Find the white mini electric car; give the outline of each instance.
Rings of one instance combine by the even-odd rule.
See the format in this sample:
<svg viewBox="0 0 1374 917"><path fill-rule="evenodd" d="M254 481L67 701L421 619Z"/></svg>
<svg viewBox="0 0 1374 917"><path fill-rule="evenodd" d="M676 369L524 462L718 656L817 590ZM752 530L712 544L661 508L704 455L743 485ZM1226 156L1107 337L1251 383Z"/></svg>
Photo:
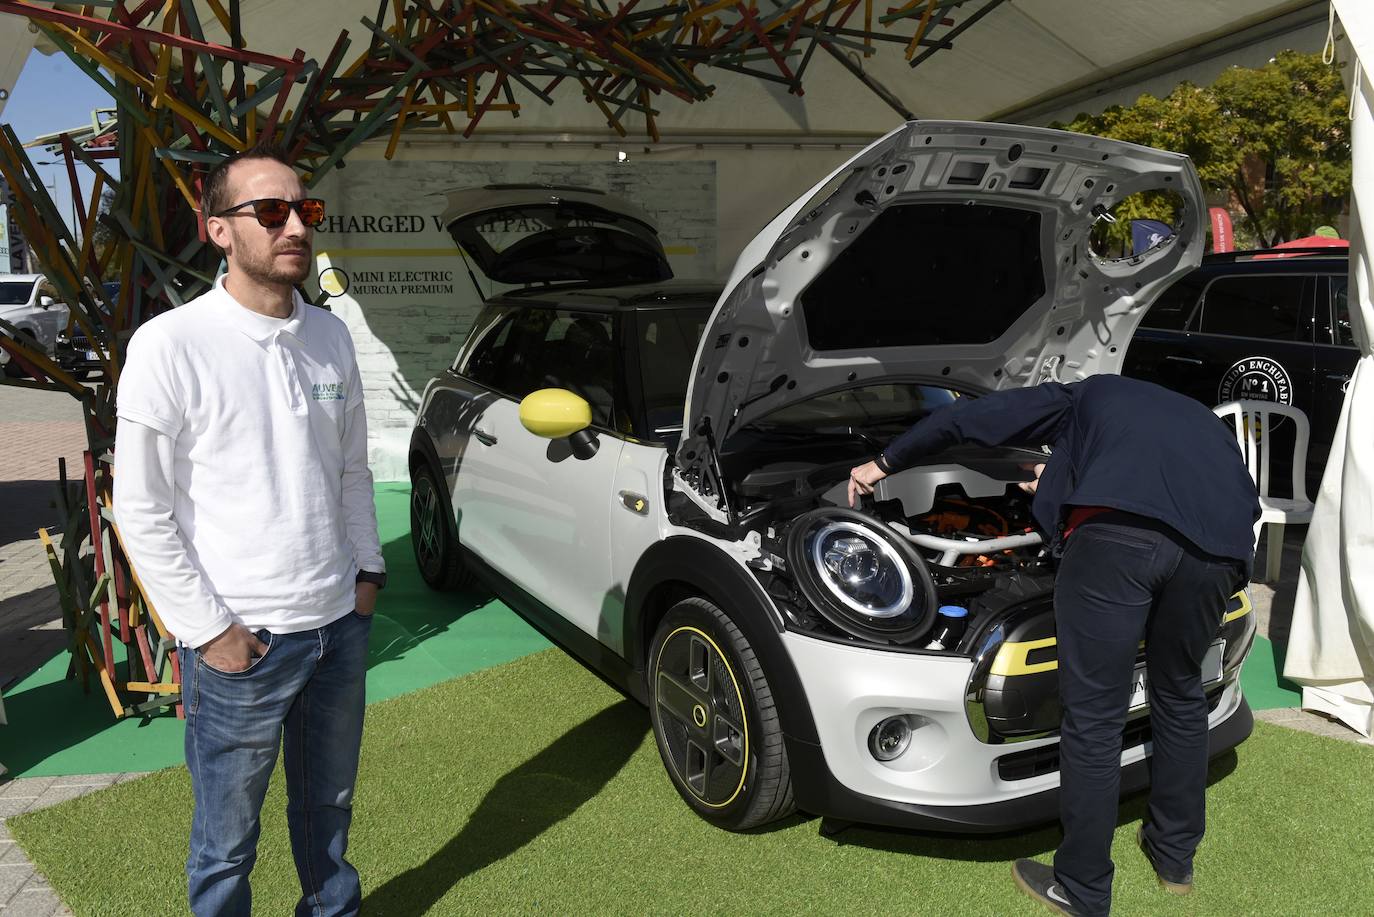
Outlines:
<svg viewBox="0 0 1374 917"><path fill-rule="evenodd" d="M751 828L797 809L845 821L964 831L1000 831L1056 818L1059 721L1051 565L1017 484L1038 452L963 447L884 480L863 507L847 508L846 474L923 414L959 397L1118 370L1137 319L1164 286L1199 263L1205 229L1202 189L1186 157L1095 137L1006 125L911 121L865 149L774 219L744 251L724 288L674 281L651 221L624 202L589 190L507 186L451 192L444 222L491 280L525 287L490 298L452 366L427 386L412 441L412 540L422 574L437 589L477 576L546 635L618 689L646 704L667 774L688 806L727 829ZM1255 631L1247 595L1237 593L1205 663L1212 754L1242 742L1253 724L1238 678ZM1123 197L1175 201L1174 231L1147 251L1114 258L1099 254ZM1121 753L1123 790L1144 786L1151 733L1143 664Z"/></svg>

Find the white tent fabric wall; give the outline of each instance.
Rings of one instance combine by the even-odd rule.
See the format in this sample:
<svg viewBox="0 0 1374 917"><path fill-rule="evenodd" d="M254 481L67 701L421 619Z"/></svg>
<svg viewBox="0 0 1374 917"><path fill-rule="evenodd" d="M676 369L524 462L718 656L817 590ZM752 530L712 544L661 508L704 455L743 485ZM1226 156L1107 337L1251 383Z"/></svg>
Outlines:
<svg viewBox="0 0 1374 917"><path fill-rule="evenodd" d="M1284 674L1304 686L1302 706L1333 715L1368 737L1374 727L1374 265L1368 245L1374 241L1374 6L1366 0L1333 0L1346 40L1337 47L1352 97L1353 175L1350 258L1353 332L1363 355L1351 379L1305 547Z"/></svg>

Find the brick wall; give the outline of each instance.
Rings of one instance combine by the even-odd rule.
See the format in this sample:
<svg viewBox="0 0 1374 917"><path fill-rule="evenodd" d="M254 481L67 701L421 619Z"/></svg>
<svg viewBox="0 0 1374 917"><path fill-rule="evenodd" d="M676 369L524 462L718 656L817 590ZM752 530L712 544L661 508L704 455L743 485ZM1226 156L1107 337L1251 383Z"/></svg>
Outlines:
<svg viewBox="0 0 1374 917"><path fill-rule="evenodd" d="M716 230L716 171L714 162L552 162L544 161L464 162L355 160L327 177L316 190L327 202L329 219L316 236L317 276L306 283L310 293L335 293L328 301L332 310L349 324L358 354L369 419L369 449L374 475L379 481L405 479L408 442L418 402L427 381L452 362L481 304L451 238L435 224L445 205L444 190L498 183L542 183L591 187L622 196L653 216L676 277L709 278L717 273ZM479 283L489 294L492 284L474 268Z"/></svg>

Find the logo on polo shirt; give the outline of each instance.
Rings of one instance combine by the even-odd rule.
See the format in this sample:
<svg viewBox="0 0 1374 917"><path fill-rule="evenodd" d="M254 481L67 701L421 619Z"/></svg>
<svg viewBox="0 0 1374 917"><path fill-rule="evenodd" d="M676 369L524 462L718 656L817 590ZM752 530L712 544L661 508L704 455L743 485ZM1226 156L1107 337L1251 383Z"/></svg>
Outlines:
<svg viewBox="0 0 1374 917"><path fill-rule="evenodd" d="M340 381L332 383L313 383L312 388L312 399L318 401L346 400L346 385Z"/></svg>

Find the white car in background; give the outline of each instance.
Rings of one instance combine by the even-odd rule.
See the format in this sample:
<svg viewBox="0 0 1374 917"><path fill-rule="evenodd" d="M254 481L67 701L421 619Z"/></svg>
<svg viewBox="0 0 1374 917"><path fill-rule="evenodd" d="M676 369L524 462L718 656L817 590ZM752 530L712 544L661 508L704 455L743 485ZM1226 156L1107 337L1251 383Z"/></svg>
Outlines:
<svg viewBox="0 0 1374 917"><path fill-rule="evenodd" d="M0 326L0 335L11 336L17 333L28 338L48 357L55 356L59 332L66 328L69 318L68 305L56 301L51 287L40 274L0 274L0 319L14 327ZM0 348L0 364L8 376L24 375L7 350Z"/></svg>
<svg viewBox="0 0 1374 917"><path fill-rule="evenodd" d="M673 281L651 220L625 202L588 190L511 185L451 192L444 225L492 280L526 287L490 298L453 364L427 385L411 445L412 541L423 577L438 589L478 577L545 634L615 687L646 704L666 771L685 802L704 818L726 829L747 829L797 810L848 821L963 831L1001 831L1057 817L1059 708L1052 599L1054 571L1018 484L1039 452L961 446L882 481L873 501L847 508L846 475L923 414L960 397L1119 370L1131 332L1155 295L1200 260L1206 223L1202 189L1187 157L1100 138L1020 126L912 121L863 150L775 218L744 251L725 287ZM1253 721L1238 679L1255 630L1247 595L1236 594L1205 664L1212 754L1220 754L1248 736ZM1175 232L1149 251L1115 258L1094 253L1117 202L1145 191L1177 200ZM1141 688L1123 737L1122 788L1145 785L1151 721Z"/></svg>

